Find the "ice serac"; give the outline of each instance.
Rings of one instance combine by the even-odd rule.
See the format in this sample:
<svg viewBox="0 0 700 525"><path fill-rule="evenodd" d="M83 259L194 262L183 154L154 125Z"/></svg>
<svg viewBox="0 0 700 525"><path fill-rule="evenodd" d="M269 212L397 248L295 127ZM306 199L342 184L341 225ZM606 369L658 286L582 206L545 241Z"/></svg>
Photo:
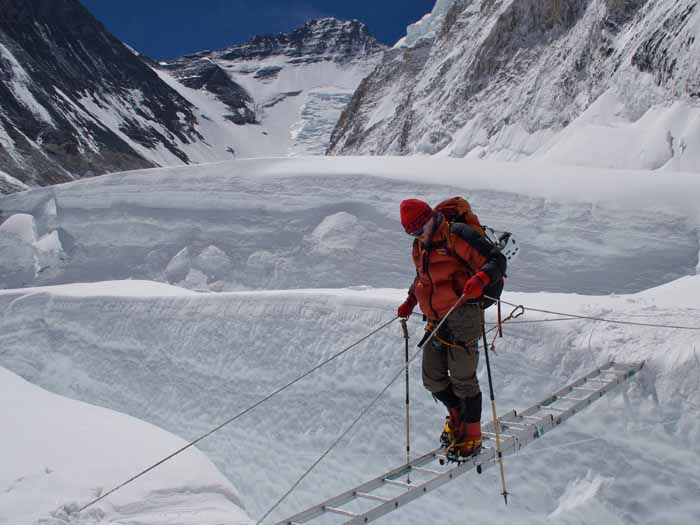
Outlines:
<svg viewBox="0 0 700 525"><path fill-rule="evenodd" d="M439 154L460 157L470 156L506 160L534 158L599 167L687 170L700 169L700 110L697 106L699 77L697 38L700 16L695 0L662 1L632 0L457 0L437 2L434 11L409 28L407 36L385 55L382 64L363 81L334 130L328 154Z"/></svg>
<svg viewBox="0 0 700 525"><path fill-rule="evenodd" d="M146 64L113 36L76 0L0 0L0 98L3 102L0 111L0 164L9 175L29 185L45 185L112 171L135 169L190 161L181 145L202 139L194 127L195 120L191 104L162 82Z"/></svg>

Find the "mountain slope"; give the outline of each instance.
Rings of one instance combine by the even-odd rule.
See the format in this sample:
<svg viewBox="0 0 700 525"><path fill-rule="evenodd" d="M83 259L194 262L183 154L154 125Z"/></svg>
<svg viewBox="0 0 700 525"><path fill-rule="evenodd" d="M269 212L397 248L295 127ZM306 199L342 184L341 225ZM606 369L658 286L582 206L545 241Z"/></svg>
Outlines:
<svg viewBox="0 0 700 525"><path fill-rule="evenodd" d="M168 75L190 89L184 90L169 82L182 95L203 110L204 119L218 123L232 136L230 153L237 157L324 154L331 133L341 112L359 83L378 63L385 48L370 35L365 25L357 21L341 21L331 17L311 21L289 33L258 36L245 43L214 51L207 51L183 57L173 62L161 62L157 67L165 81ZM217 138L204 131L208 143L217 145ZM221 104L215 107L208 107L212 98Z"/></svg>
<svg viewBox="0 0 700 525"><path fill-rule="evenodd" d="M700 79L696 56L700 13L694 0L648 2L644 0L506 0L495 2L464 0L440 0L431 15L420 21L362 84L334 130L329 154L435 154L512 160L535 158L592 166L653 169L700 170L700 111L696 104ZM613 141L619 145L614 154L598 152Z"/></svg>
<svg viewBox="0 0 700 525"><path fill-rule="evenodd" d="M255 38L245 44L216 52L203 52L161 65L128 48L111 35L77 0L0 0L0 157L0 169L27 186L46 185L116 171L214 161L240 157L324 153L337 117L362 77L373 68L384 50L359 22L330 19L311 21L292 33ZM22 188L3 175L0 191L9 192Z"/></svg>
<svg viewBox="0 0 700 525"><path fill-rule="evenodd" d="M116 39L75 0L37 0L32 2L1 0L0 5L0 98L4 101L0 113L0 164L9 174L27 184L49 184L112 171L148 167L163 163L186 162L190 159L180 146L202 138L194 127L195 118L190 104L162 82L153 71Z"/></svg>

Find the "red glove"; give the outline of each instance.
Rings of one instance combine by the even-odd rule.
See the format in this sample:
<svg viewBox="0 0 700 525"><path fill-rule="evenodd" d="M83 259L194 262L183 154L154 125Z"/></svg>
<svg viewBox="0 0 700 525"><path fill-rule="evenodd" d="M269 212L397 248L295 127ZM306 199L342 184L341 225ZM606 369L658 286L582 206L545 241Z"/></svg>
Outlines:
<svg viewBox="0 0 700 525"><path fill-rule="evenodd" d="M406 301L399 306L397 314L399 318L400 317L406 319L410 316L413 310L417 303L417 300L414 294L409 293Z"/></svg>
<svg viewBox="0 0 700 525"><path fill-rule="evenodd" d="M463 291L463 299L475 299L480 297L483 293L484 288L489 284L490 280L489 276L483 271L479 271L466 282Z"/></svg>

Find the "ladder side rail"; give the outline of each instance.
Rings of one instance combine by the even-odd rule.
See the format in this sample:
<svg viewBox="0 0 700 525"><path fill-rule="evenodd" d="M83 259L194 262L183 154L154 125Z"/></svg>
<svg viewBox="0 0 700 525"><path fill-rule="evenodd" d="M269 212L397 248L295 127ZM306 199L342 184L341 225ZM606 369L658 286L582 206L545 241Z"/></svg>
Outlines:
<svg viewBox="0 0 700 525"><path fill-rule="evenodd" d="M540 411L542 406L546 406L555 403L560 396L570 392L574 387L578 387L584 385L589 381L599 381L606 386L594 389L599 392L604 388L611 386L616 386L629 377L630 370L638 371L642 366L641 364L629 365L624 367L627 372L621 370L620 373L616 373L616 379L612 380L601 380L595 379L609 367L613 366L614 362L610 362L576 380L554 394L549 396L539 403L518 413L522 416L531 416ZM595 385L589 385L592 387Z"/></svg>
<svg viewBox="0 0 700 525"><path fill-rule="evenodd" d="M451 469L446 471L439 476L419 485L389 501L370 510L344 523L347 524L359 525L375 520L420 497L436 489L476 467L477 463L476 459L489 461L495 457L495 451L492 449L485 449L480 455L456 466Z"/></svg>
<svg viewBox="0 0 700 525"><path fill-rule="evenodd" d="M508 424L509 420L516 424L520 422L508 418L517 418L530 417L542 410L542 406L552 405L563 396L573 391L574 388L583 386L590 380L600 376L601 374L606 373L615 374L616 380L604 380L607 386L608 384L616 385L620 383L620 379L626 379L622 375L630 369L630 366L620 365L616 369L614 362L611 361L602 366L575 380L558 391L552 394L540 402L518 413L517 411L511 411L498 418L501 422ZM493 423L489 422L484 427L485 431L493 432ZM588 389L595 392L600 392L601 388Z"/></svg>
<svg viewBox="0 0 700 525"><path fill-rule="evenodd" d="M643 363L627 366L625 374L618 374L618 378L614 382L610 382L601 387L597 392L592 392L587 396L576 403L564 409L555 408L558 412L556 415L552 414L552 419L555 424L558 425L580 412L590 405L596 400L601 398L616 388L627 380L643 367ZM543 410L547 410L549 407L543 407Z"/></svg>
<svg viewBox="0 0 700 525"><path fill-rule="evenodd" d="M436 459L437 455L442 449L438 448L414 460L409 464L405 464L343 493L323 502L295 515L277 523L277 525L291 525L291 523L305 523L322 515L326 512L326 507L332 507L337 508L357 498L357 493L370 493L385 484L385 479L394 479L402 476L409 472L412 466L421 466L430 463Z"/></svg>
<svg viewBox="0 0 700 525"><path fill-rule="evenodd" d="M558 426L635 375L644 366L643 362L625 366L614 371L616 379L611 381L598 381L604 385L596 389L588 389L590 394L568 408L548 408L546 404L553 405L559 400L554 395L546 398L544 402L533 406L520 413L513 411L506 413L504 417L517 417L529 419L532 423L516 422L521 428L512 428L510 434L503 441L503 454L513 454ZM442 473L428 481L412 487L402 494L379 505L347 522L354 524L367 523L382 516L463 474L474 465L479 473L496 464L495 449L485 448L481 454ZM336 509L341 505L371 492L379 487L387 485L386 481L400 477L410 471L412 467L420 467L445 456L440 447L431 452L308 510L279 522L278 525L289 525L304 523L323 514L327 506ZM581 379L585 382L599 376L606 369L600 368ZM545 412L548 410L557 410L556 414ZM566 387L571 391L572 384ZM485 431L490 425L484 425ZM613 362L605 366L613 366ZM378 497L371 499L382 500Z"/></svg>
<svg viewBox="0 0 700 525"><path fill-rule="evenodd" d="M525 429L513 432L509 439L504 439L502 443L502 453L507 456L515 453L560 425L615 388L635 374L629 370L638 371L644 363L632 367L627 367L628 371L615 382L607 384L596 392L591 392L591 394L575 405L558 414L544 414L538 424L529 424ZM479 460L463 464L456 468L463 467L468 464L475 463L479 474L496 464L494 449L487 449L473 460ZM358 524L367 522L377 518L372 518L377 508L360 517L348 523ZM539 411L539 407L535 406L535 412ZM391 505L390 502L380 507ZM418 495L414 495L411 499L415 499ZM487 450L489 455L485 456ZM588 375L596 376L593 373ZM365 517L370 517L366 521Z"/></svg>
<svg viewBox="0 0 700 525"><path fill-rule="evenodd" d="M613 374L617 380L622 373L623 372L615 369L604 368L607 367L612 366L613 363L608 363L607 365L576 380L554 393L553 396L560 397L569 393L575 388L583 386L588 381L604 374Z"/></svg>

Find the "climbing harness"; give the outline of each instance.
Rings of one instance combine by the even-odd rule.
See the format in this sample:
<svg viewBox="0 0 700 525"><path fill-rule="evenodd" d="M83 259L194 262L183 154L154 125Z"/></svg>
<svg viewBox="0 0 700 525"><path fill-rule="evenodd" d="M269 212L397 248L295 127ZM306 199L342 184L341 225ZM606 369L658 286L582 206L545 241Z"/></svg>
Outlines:
<svg viewBox="0 0 700 525"><path fill-rule="evenodd" d="M437 333L442 326L453 312L456 309L461 305L464 298L463 294L454 304L446 314L440 321L432 332L426 334L422 340L417 344L418 348L422 348L428 344L432 339L436 337Z"/></svg>

